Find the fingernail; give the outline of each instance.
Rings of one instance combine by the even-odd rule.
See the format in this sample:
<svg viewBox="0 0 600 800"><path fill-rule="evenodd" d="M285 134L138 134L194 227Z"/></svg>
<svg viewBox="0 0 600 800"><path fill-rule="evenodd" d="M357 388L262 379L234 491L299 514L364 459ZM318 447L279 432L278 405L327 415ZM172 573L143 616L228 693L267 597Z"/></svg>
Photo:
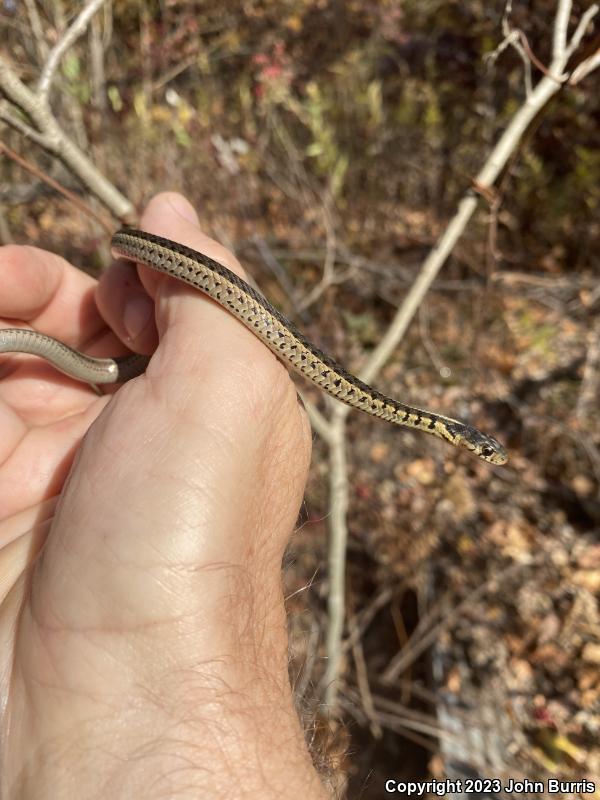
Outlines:
<svg viewBox="0 0 600 800"><path fill-rule="evenodd" d="M135 341L149 324L154 312L154 303L146 294L138 294L128 300L124 309L123 320L126 334L130 340Z"/></svg>

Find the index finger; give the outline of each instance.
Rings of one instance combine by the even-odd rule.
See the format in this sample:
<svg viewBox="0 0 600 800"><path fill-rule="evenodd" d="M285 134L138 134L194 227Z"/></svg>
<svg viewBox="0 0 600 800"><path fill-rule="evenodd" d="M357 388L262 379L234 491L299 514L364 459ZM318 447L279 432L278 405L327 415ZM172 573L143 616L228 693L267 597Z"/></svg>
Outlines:
<svg viewBox="0 0 600 800"><path fill-rule="evenodd" d="M39 331L65 341L75 347L87 346L106 331L105 325L97 310L94 297L96 282L93 278L72 265L60 256L35 247L10 244L0 248L0 280L2 287L0 298L0 321L6 326L18 321L26 324Z"/></svg>

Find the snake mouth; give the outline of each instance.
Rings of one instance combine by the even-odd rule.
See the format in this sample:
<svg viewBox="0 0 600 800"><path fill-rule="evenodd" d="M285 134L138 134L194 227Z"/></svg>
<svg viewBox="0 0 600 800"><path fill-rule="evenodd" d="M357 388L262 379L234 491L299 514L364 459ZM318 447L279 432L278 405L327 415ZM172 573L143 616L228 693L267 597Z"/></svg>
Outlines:
<svg viewBox="0 0 600 800"><path fill-rule="evenodd" d="M483 460L489 463L500 466L504 464L508 461L508 455L506 449L493 437L486 434L471 426L453 421L446 426L454 438L455 444L459 444Z"/></svg>
<svg viewBox="0 0 600 800"><path fill-rule="evenodd" d="M474 446L473 451L477 455L482 459L490 463L497 465L504 465L508 460L508 455L504 447L496 440L491 437L479 434L483 440Z"/></svg>

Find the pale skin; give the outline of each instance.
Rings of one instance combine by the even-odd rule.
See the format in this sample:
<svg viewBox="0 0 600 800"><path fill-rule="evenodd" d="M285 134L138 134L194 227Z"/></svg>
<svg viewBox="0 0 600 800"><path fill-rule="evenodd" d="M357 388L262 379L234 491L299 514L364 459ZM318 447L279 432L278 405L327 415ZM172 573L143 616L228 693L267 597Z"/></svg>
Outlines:
<svg viewBox="0 0 600 800"><path fill-rule="evenodd" d="M1 356L0 366L0 798L116 800L123 798L325 798L326 794L311 764L294 707L287 671L287 640L281 581L281 558L297 517L310 458L310 428L288 374L266 347L225 311L195 291L147 269L114 264L99 285L58 256L34 248L9 246L0 249L0 322L7 327L17 320L97 356L133 351L154 354L147 373L103 398L34 358ZM178 194L161 194L150 202L139 224L145 230L185 243L243 274L236 258L201 232L193 207Z"/></svg>

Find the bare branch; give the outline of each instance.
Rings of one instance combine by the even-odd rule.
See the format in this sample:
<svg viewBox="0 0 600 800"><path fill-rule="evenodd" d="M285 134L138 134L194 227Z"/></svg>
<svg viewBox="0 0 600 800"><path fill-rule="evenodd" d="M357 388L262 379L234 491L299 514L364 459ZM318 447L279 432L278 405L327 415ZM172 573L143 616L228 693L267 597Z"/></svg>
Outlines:
<svg viewBox="0 0 600 800"><path fill-rule="evenodd" d="M421 732L426 736L439 740L443 739L449 742L458 741L457 735L441 726L433 715L415 711L380 695L372 695L374 712L381 727L396 731L404 737L415 741L425 748L436 751L430 742L419 736L410 735L409 731L413 730ZM356 717L359 710L362 725L371 719L365 708L360 707L361 696L349 689L345 689L342 701L345 707L347 699L351 700L356 707L349 711Z"/></svg>
<svg viewBox="0 0 600 800"><path fill-rule="evenodd" d="M521 43L520 38L524 34L518 29L513 29L510 22L510 16L512 12L512 0L507 0L502 20L502 30L505 38L495 49L484 58L489 62L496 61L500 54L510 46L514 47L524 64L525 93L528 97L532 90L532 82L531 59L528 55L523 44Z"/></svg>
<svg viewBox="0 0 600 800"><path fill-rule="evenodd" d="M37 87L39 99L43 104L47 104L52 82L61 60L67 49L84 33L91 18L103 4L106 0L88 0L75 20L52 49L42 71Z"/></svg>
<svg viewBox="0 0 600 800"><path fill-rule="evenodd" d="M386 333L372 353L360 375L361 379L367 382L372 381L399 343L427 291L464 231L478 204L478 199L473 190L469 190L460 202L458 209L439 241L426 259L404 302L392 321ZM524 103L515 115L474 180L475 184L486 189L491 187L506 164L509 158L517 148L522 137L533 119L559 89L560 85L552 77L544 76L537 85L531 95ZM345 417L350 409L345 405L341 411Z"/></svg>
<svg viewBox="0 0 600 800"><path fill-rule="evenodd" d="M104 50L101 33L101 24L96 16L91 20L89 41L90 53L90 69L93 92L94 104L103 117L107 109L106 81L104 65Z"/></svg>
<svg viewBox="0 0 600 800"><path fill-rule="evenodd" d="M344 653L353 646L357 638L361 637L372 621L378 611L390 602L394 594L394 590L389 586L385 586L380 592L369 604L360 611L360 619L356 620L349 635L343 644L342 649Z"/></svg>
<svg viewBox="0 0 600 800"><path fill-rule="evenodd" d="M311 402L307 400L303 393L299 391L298 393L303 403L313 429L319 436L327 442L331 444L332 438L331 425L325 417Z"/></svg>
<svg viewBox="0 0 600 800"><path fill-rule="evenodd" d="M180 62L175 64L156 80L152 83L151 88L152 93L156 92L186 70L195 63L197 62L198 57L196 53L194 53Z"/></svg>
<svg viewBox="0 0 600 800"><path fill-rule="evenodd" d="M599 67L600 67L600 49L591 56L582 62L576 67L568 81L570 86L574 86Z"/></svg>
<svg viewBox="0 0 600 800"><path fill-rule="evenodd" d="M300 309L296 291L285 270L277 259L264 237L255 232L251 237L251 240L256 247L264 263L271 271L279 283L291 303L295 313L305 324L309 321L308 315L301 309Z"/></svg>
<svg viewBox="0 0 600 800"><path fill-rule="evenodd" d="M368 677L368 671L360 638L356 638L352 648L356 670L357 679L357 683L362 701L362 707L370 723L370 729L375 739L381 739L383 734L382 729L377 719ZM356 628L354 621L350 628L353 632Z"/></svg>
<svg viewBox="0 0 600 800"><path fill-rule="evenodd" d="M36 48L40 64L45 60L48 54L48 46L43 33L43 29L35 0L25 0L25 4L30 25L36 44Z"/></svg>
<svg viewBox="0 0 600 800"><path fill-rule="evenodd" d="M95 166L85 153L66 135L49 109L17 76L7 62L0 55L0 91L35 124L37 134L30 137L49 152L58 157L119 219L125 222L132 221L135 217L132 205L105 177ZM10 123L13 119L4 115L4 120Z"/></svg>
<svg viewBox="0 0 600 800"><path fill-rule="evenodd" d="M35 94L21 82L7 62L1 55L0 58L0 88L6 97L15 105L35 122L36 122L34 115L37 111L38 105Z"/></svg>
<svg viewBox="0 0 600 800"><path fill-rule="evenodd" d="M598 12L599 8L598 4L592 4L585 12L582 16L566 50L566 58L568 59L575 51L581 42L588 26L591 21Z"/></svg>
<svg viewBox="0 0 600 800"><path fill-rule="evenodd" d="M338 681L341 658L345 613L345 570L348 529L347 524L347 514L349 498L349 488L347 472L345 425L345 418L340 415L341 405L334 408L331 426L330 459L330 511L329 524L330 528L329 565L328 627L326 643L327 659L327 666L324 678L325 690L325 702L332 711L337 705Z"/></svg>
<svg viewBox="0 0 600 800"><path fill-rule="evenodd" d="M67 27L67 20L64 7L64 0L55 0L51 5L54 23L57 31L64 32Z"/></svg>
<svg viewBox="0 0 600 800"><path fill-rule="evenodd" d="M519 35L513 45L523 62L524 67L525 94L528 98L531 94L533 85L532 80L531 59L528 55L520 39Z"/></svg>
<svg viewBox="0 0 600 800"><path fill-rule="evenodd" d="M103 17L103 47L105 50L109 48L113 33L113 1L111 0L108 4L104 6Z"/></svg>
<svg viewBox="0 0 600 800"><path fill-rule="evenodd" d="M504 10L501 24L503 33L507 37L512 27L510 23L510 18L512 11L513 0L506 0L505 8Z"/></svg>
<svg viewBox="0 0 600 800"><path fill-rule="evenodd" d="M294 697L301 700L304 699L311 682L315 663L318 656L318 649L320 633L320 628L316 618L312 617L311 628L306 647L307 654L301 671L293 687L294 691Z"/></svg>
<svg viewBox="0 0 600 800"><path fill-rule="evenodd" d="M28 125L19 118L15 116L2 104L0 107L0 119L13 128L18 131L27 138L44 147L47 146L47 142L44 136L40 134L34 129Z"/></svg>
<svg viewBox="0 0 600 800"><path fill-rule="evenodd" d="M565 57L567 40L568 26L571 10L572 0L558 0L558 5L554 23L553 40L553 61L559 61Z"/></svg>

